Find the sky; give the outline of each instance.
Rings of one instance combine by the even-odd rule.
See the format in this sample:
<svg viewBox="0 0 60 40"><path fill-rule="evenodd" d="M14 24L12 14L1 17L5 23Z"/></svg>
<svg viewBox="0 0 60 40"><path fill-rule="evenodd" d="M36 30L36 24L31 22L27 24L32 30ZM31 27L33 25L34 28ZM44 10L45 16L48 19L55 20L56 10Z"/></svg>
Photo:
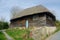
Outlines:
<svg viewBox="0 0 60 40"><path fill-rule="evenodd" d="M9 22L11 17L11 9L14 7L18 7L24 9L38 5L43 5L44 6L51 11L55 13L52 13L55 15L57 20L60 20L60 0L0 0L0 19L3 18L7 19L5 20Z"/></svg>

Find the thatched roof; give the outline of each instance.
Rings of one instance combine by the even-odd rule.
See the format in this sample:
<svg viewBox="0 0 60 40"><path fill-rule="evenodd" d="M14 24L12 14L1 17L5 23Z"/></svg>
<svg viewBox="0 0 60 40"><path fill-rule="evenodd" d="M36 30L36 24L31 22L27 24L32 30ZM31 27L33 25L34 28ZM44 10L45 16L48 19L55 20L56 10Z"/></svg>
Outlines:
<svg viewBox="0 0 60 40"><path fill-rule="evenodd" d="M18 14L18 17L12 18L13 19L24 16L30 15L42 12L49 12L49 10L43 6L41 5L37 5L39 6L35 6L30 8L25 9Z"/></svg>

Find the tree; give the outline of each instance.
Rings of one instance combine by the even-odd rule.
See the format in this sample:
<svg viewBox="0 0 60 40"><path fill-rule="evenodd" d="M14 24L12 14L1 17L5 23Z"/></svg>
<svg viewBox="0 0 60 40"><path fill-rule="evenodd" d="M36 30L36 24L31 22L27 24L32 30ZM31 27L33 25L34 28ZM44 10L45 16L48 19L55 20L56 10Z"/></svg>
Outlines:
<svg viewBox="0 0 60 40"><path fill-rule="evenodd" d="M5 18L1 17L0 22L0 30L9 28L9 26L8 22L5 21Z"/></svg>
<svg viewBox="0 0 60 40"><path fill-rule="evenodd" d="M3 27L2 25L3 25L1 21L0 22L0 30L4 28Z"/></svg>
<svg viewBox="0 0 60 40"><path fill-rule="evenodd" d="M4 22L5 21L6 21L4 17L0 17L0 21Z"/></svg>
<svg viewBox="0 0 60 40"><path fill-rule="evenodd" d="M9 27L8 22L4 22L0 21L0 30L3 29L8 29Z"/></svg>
<svg viewBox="0 0 60 40"><path fill-rule="evenodd" d="M20 11L21 13L22 9L16 6L17 7L12 7L11 13L11 17L12 19L18 17Z"/></svg>

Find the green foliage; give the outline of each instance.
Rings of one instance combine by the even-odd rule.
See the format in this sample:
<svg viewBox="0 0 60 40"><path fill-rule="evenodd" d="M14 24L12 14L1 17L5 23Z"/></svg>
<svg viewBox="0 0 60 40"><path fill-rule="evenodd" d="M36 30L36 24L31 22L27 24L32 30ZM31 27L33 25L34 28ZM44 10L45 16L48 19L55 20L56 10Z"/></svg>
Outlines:
<svg viewBox="0 0 60 40"><path fill-rule="evenodd" d="M57 29L56 32L60 30L60 21L56 20L56 25Z"/></svg>
<svg viewBox="0 0 60 40"><path fill-rule="evenodd" d="M58 20L56 20L56 26L57 28L55 32L58 32L60 29L60 21Z"/></svg>
<svg viewBox="0 0 60 40"><path fill-rule="evenodd" d="M9 28L8 22L4 22L0 21L0 30Z"/></svg>
<svg viewBox="0 0 60 40"><path fill-rule="evenodd" d="M0 40L7 40L5 36L1 31L0 34Z"/></svg>
<svg viewBox="0 0 60 40"><path fill-rule="evenodd" d="M33 39L29 37L30 31L27 29L10 29L6 30L7 34L14 38L16 40L33 40Z"/></svg>

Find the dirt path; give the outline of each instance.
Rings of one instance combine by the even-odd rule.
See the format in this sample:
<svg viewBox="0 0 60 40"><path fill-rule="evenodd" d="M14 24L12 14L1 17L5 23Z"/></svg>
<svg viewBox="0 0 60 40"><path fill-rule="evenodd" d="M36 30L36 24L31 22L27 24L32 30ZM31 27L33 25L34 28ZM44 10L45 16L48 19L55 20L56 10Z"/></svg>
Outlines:
<svg viewBox="0 0 60 40"><path fill-rule="evenodd" d="M0 32L1 32L6 36L7 40L12 40L14 39L10 37L5 31L6 30L0 30Z"/></svg>
<svg viewBox="0 0 60 40"><path fill-rule="evenodd" d="M60 31L58 32L46 39L47 40L60 40Z"/></svg>

